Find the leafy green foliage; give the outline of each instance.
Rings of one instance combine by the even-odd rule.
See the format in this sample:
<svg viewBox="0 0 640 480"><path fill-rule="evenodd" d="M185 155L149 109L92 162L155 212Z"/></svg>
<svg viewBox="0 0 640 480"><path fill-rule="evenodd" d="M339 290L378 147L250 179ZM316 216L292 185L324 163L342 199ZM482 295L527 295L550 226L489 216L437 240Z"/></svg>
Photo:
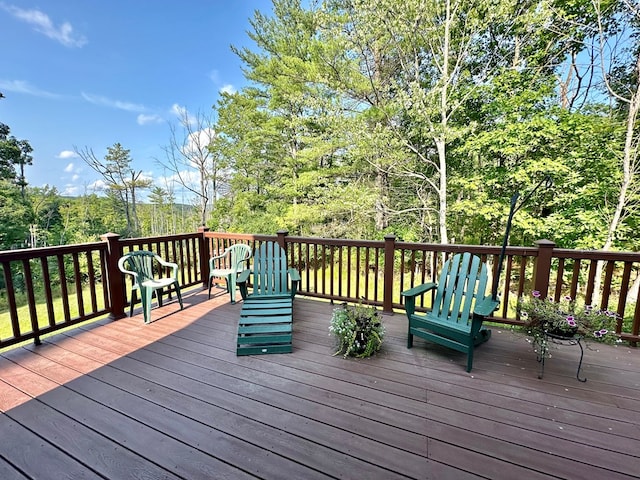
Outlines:
<svg viewBox="0 0 640 480"><path fill-rule="evenodd" d="M422 0L326 1L274 0L272 15L255 12L250 33L256 48L235 49L251 84L237 93L223 94L216 107L215 136L208 149L220 170L210 174L225 181L207 222L212 229L269 234L284 228L292 234L330 237L379 238L390 232L408 241L500 244L513 192L527 192L548 174L553 178L553 188L539 191L514 219L510 243L524 245L545 237L566 248L600 248L612 239L611 248L636 250L639 200L635 168L626 194L623 158L636 158L638 126L627 127L630 104L602 89L595 62L583 68L571 59L591 57L598 24L593 2L586 0L540 2L501 0L489 3L454 0L435 2ZM191 206L177 205L170 186L154 186L148 205L137 205L136 194L147 186L126 150L116 142L102 162L84 152L92 166L113 179L109 198L89 196L71 200L57 198L57 192L27 189L29 205L7 209L7 232L16 224L12 214L25 219L12 238L23 238L30 224L35 224L48 244L93 240L109 230L128 236L192 231L200 224ZM629 20L624 2L601 2L601 28L607 38L628 41L628 48L612 58L608 79L619 92L633 92L636 85L637 21ZM20 154L5 125L0 132L0 177L19 185ZM621 217L611 236L607 230L619 212ZM620 212L620 193L626 195Z"/></svg>
<svg viewBox="0 0 640 480"><path fill-rule="evenodd" d="M381 348L384 336L384 327L375 308L366 307L362 305L350 307L345 304L340 308L334 309L329 330L337 339L339 343L337 350L335 354L343 354L344 357L350 356L362 358L370 356Z"/></svg>
<svg viewBox="0 0 640 480"><path fill-rule="evenodd" d="M6 180L0 180L0 222L0 250L6 250L23 246L29 235L29 226L32 215L31 209L29 204L23 200L20 190L16 185L11 183Z"/></svg>

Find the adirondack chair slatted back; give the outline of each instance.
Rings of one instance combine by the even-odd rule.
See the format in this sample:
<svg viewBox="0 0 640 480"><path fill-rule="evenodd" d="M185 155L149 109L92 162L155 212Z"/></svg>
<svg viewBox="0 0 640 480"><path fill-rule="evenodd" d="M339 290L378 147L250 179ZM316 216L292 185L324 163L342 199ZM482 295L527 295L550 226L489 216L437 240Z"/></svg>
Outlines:
<svg viewBox="0 0 640 480"><path fill-rule="evenodd" d="M253 263L253 293L258 296L279 295L285 295L289 293L288 284L288 274L286 254L284 250L275 242L264 242L255 253Z"/></svg>
<svg viewBox="0 0 640 480"><path fill-rule="evenodd" d="M427 340L467 354L467 372L472 370L474 347L490 339L491 331L482 326L483 320L497 309L500 302L485 294L488 280L487 266L477 257L467 252L455 255L445 262L437 284L431 282L416 286L401 293L405 300L405 308L409 323L407 342L408 348L412 348L414 335ZM416 312L416 299L435 288L435 294L432 310L425 313Z"/></svg>
<svg viewBox="0 0 640 480"><path fill-rule="evenodd" d="M280 353L291 353L293 332L292 325L293 302L300 279L299 272L287 268L286 252L276 242L265 242L256 251L253 258L253 293L248 295L247 286L250 270L244 270L237 279L243 299L243 304L238 324L237 355L246 355Z"/></svg>
<svg viewBox="0 0 640 480"><path fill-rule="evenodd" d="M469 324L476 298L483 297L487 283L487 269L485 264L481 262L479 257L468 254L456 255L445 262L440 277L434 301L434 313L440 317L447 317L450 321L461 324Z"/></svg>

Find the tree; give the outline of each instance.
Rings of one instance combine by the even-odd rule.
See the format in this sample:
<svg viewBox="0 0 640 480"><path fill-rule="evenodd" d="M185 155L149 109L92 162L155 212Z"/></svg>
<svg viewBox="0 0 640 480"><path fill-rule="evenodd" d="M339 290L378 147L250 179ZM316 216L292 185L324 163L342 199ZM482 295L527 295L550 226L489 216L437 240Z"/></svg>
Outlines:
<svg viewBox="0 0 640 480"><path fill-rule="evenodd" d="M617 109L617 113L625 127L625 132L619 162L621 176L616 204L610 216L606 239L602 248L607 251L612 247L619 229L627 216L637 210L630 205L631 199L637 195L637 183L634 178L638 167L638 145L640 138L637 127L640 104L640 44L638 40L640 31L638 20L640 16L640 7L635 3L625 1L609 4L597 0L593 0L593 7L597 16L598 26L598 50L602 75L606 89ZM612 26L607 20L614 12L616 20Z"/></svg>
<svg viewBox="0 0 640 480"><path fill-rule="evenodd" d="M15 181L16 177L15 164L20 155L20 150L13 137L9 137L10 129L6 124L0 123L0 179L6 180Z"/></svg>
<svg viewBox="0 0 640 480"><path fill-rule="evenodd" d="M108 147L104 160L99 160L95 155L92 149L86 147L81 150L74 148L75 152L93 169L101 175L106 184L107 195L113 200L116 208L125 216L126 222L125 236L135 236L139 234L140 228L137 212L137 194L139 190L148 188L151 184L151 180L143 177L141 171L137 171L130 167L132 162L129 150L123 148L120 143L115 143L112 147Z"/></svg>
<svg viewBox="0 0 640 480"><path fill-rule="evenodd" d="M4 179L0 179L0 212L0 250L5 250L22 247L29 234L29 226L32 213L27 203L23 200L19 188L14 184Z"/></svg>
<svg viewBox="0 0 640 480"><path fill-rule="evenodd" d="M54 245L59 243L60 239L60 232L62 228L62 218L60 214L61 197L55 187L46 186L42 188L34 187L27 189L27 199L33 211L33 217L31 220L31 226L38 229L38 240L41 245Z"/></svg>
<svg viewBox="0 0 640 480"><path fill-rule="evenodd" d="M197 197L199 206L201 225L206 225L210 204L214 205L225 182L223 166L214 152L210 151L210 146L215 139L216 135L212 127L212 119L199 112L194 116L189 115L186 109L181 109L180 114L180 125L182 132L178 133L175 126L170 125L171 133L169 146L165 147L166 162L158 162L175 176L179 184Z"/></svg>
<svg viewBox="0 0 640 480"><path fill-rule="evenodd" d="M101 235L107 232L121 232L126 231L126 222L122 215L113 209L110 199L93 193L89 194L85 193L79 197L62 199L59 208L61 220L59 239L59 244L68 244L92 242L98 241Z"/></svg>
<svg viewBox="0 0 640 480"><path fill-rule="evenodd" d="M604 104L598 77L609 79L611 89L629 100L639 76L635 58L608 57L587 47L597 46L598 18L590 0L554 0L550 2L502 0L485 4L466 0L348 1L318 1L276 0L271 18L255 13L250 34L258 49L237 51L251 85L235 95L224 96L217 106L217 138L211 147L232 166L231 192L213 214L217 224L233 228L284 228L303 234L380 236L392 231L407 239L494 243L501 238L511 196L516 191L527 191L547 174L553 175L556 187L528 204L514 222L513 237L520 244L548 235L562 245L593 248L607 240L602 214L615 216L615 202L625 177L624 157L634 160L635 143L620 140L638 130L625 120L635 103L620 99ZM620 33L619 40L637 41L631 15L616 17L623 3L614 1L602 17L602 31L609 35ZM631 186L619 214L628 220L635 216L636 193ZM602 59L609 69L608 76L595 74L597 64L581 65L583 59ZM629 221L617 229L614 238L621 241L633 223ZM637 55L636 44L625 50ZM634 162L625 170L633 175Z"/></svg>
<svg viewBox="0 0 640 480"><path fill-rule="evenodd" d="M6 124L0 123L0 179L12 180L21 189L21 194L24 199L25 193L25 189L28 184L26 180L24 169L26 165L32 165L32 155L31 157L32 148L27 140L19 140L14 137L9 135L10 129ZM19 175L15 169L16 164L19 168Z"/></svg>

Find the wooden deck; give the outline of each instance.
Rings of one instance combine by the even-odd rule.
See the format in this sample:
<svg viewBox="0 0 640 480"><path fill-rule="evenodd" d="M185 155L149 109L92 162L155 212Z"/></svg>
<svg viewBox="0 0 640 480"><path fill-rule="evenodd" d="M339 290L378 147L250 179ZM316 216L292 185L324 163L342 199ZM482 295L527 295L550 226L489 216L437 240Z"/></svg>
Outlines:
<svg viewBox="0 0 640 480"><path fill-rule="evenodd" d="M334 479L460 479L471 478L516 479L557 478L598 480L640 478L640 350L631 348L600 346L585 351L584 384L575 379L579 348L560 347L548 362L544 379L538 380L536 357L523 337L494 327L491 340L477 349L472 374L464 372L465 356L416 340L414 349L406 349L404 315L384 316L388 334L382 351L372 359L355 360L332 356L334 343L328 332L332 305L305 298L295 299L293 354L236 357L235 350L236 324L242 304L230 305L225 294L206 301L206 290L185 295L185 309L179 313L173 301L151 311L154 322L145 326L140 315L113 322L103 321L48 338L42 345L13 349L0 355L0 476L1 480L79 478L140 479L182 478L187 479Z"/></svg>

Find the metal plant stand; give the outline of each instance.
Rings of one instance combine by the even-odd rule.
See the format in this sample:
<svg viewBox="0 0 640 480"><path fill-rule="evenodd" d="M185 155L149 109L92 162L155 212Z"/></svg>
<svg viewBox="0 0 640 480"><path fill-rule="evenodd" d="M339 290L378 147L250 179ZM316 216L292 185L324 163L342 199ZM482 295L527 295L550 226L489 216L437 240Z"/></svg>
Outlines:
<svg viewBox="0 0 640 480"><path fill-rule="evenodd" d="M549 342L561 345L578 345L580 348L580 358L577 370L576 377L580 382L585 382L587 381L586 377L581 379L580 372L583 360L584 350L581 341L583 337L579 335L569 336L564 336L545 332L544 337L544 342L541 346L540 351L537 356L537 360L541 364L540 368L539 379L543 378L545 363L549 348Z"/></svg>

